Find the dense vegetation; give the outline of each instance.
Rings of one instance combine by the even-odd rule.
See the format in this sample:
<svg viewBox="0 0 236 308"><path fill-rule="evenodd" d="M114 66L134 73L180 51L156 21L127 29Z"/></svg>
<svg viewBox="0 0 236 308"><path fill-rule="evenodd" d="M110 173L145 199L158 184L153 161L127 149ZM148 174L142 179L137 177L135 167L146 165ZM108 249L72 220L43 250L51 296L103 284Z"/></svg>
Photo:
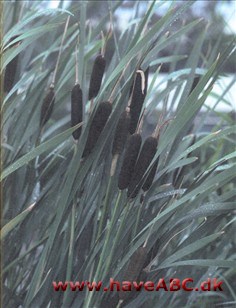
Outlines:
<svg viewBox="0 0 236 308"><path fill-rule="evenodd" d="M207 307L211 304L236 302L236 295L233 286L236 277L235 246L235 123L231 115L217 112L220 121L211 132L203 133L192 123L208 98L214 95L219 103L233 105L226 96L234 81L217 96L213 89L226 65L235 56L234 41L223 41L221 32L208 47L208 53L202 52L208 31L202 18L180 23L179 27L173 27L173 22L179 21L194 2L186 1L177 6L174 1L166 14L157 20L152 18L163 2L149 1L143 16L138 16L139 1L135 1L133 9L134 17L122 34L116 32L113 16L123 1L108 1L102 19L93 24L86 14L94 3L84 1L72 2L67 9L42 9L40 1L24 2L4 2L2 16L5 27L1 46L2 156L3 165L1 179L4 205L2 213L3 275L2 282L4 307L123 307ZM117 280L157 281L162 277L194 278L194 287L210 276L224 280L223 292L133 292L127 295L120 295L116 292L54 292L52 281L101 280L105 286L111 277ZM157 129L155 133L154 154L146 157L145 136L141 133L142 143L135 147L138 154L143 149L144 160L140 163L137 155L133 155L131 160L138 164L129 169L133 176L128 184L119 179L130 140L129 122L122 126L124 119L136 112L130 103L135 94L142 104L138 111L139 123L135 124L137 133L141 132L144 108L143 125L147 116L161 106L161 116L156 121ZM106 60L105 69L90 83L95 59L101 52ZM199 34L186 55L180 48L183 37L194 30ZM164 89L155 81L164 63L168 63L168 72ZM114 48L107 58L106 49L112 39ZM171 54L166 57L160 53L171 45ZM205 123L211 108L203 115L201 126ZM136 78L140 78L138 92L134 92ZM101 104L106 104L106 111L99 112ZM80 114L71 118L71 109ZM70 93L76 83L75 96ZM184 59L183 67L179 70L179 63ZM82 108L76 108L76 103L82 104ZM143 254L140 261L136 254ZM132 192L127 194L132 183ZM120 138L115 146L114 139Z"/></svg>

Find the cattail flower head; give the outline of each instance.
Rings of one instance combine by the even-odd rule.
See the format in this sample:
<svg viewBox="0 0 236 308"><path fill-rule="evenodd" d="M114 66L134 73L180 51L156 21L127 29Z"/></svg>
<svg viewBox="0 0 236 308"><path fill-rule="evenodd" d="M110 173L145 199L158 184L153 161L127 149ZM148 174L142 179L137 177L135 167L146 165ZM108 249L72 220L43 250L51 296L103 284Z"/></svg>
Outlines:
<svg viewBox="0 0 236 308"><path fill-rule="evenodd" d="M127 147L125 151L124 157L119 175L118 182L118 188L121 190L125 189L129 186L132 176L136 162L140 149L142 141L141 135L139 133L135 133L129 137L127 144Z"/></svg>
<svg viewBox="0 0 236 308"><path fill-rule="evenodd" d="M141 70L137 71L135 80L133 86L132 93L132 97L130 105L130 117L131 117L129 130L130 134L134 133L138 124L139 119L140 115L146 95L147 91L148 77L149 68L145 71L145 73Z"/></svg>
<svg viewBox="0 0 236 308"><path fill-rule="evenodd" d="M142 246L143 247L139 247L134 253L131 258L124 276L126 276L121 279L124 281L136 281L140 274L142 270L147 257L147 248ZM123 291L119 292L119 296L121 300L124 300L128 298L130 294L129 292L121 292Z"/></svg>
<svg viewBox="0 0 236 308"><path fill-rule="evenodd" d="M129 110L127 110L123 112L120 117L118 123L116 127L113 143L112 148L112 154L113 156L117 154L119 155L123 152L129 132L128 132L130 120Z"/></svg>
<svg viewBox="0 0 236 308"><path fill-rule="evenodd" d="M50 86L50 87L43 101L42 107L41 108L40 123L40 127L43 127L49 119L51 116L53 109L53 108L55 101L55 97L54 86Z"/></svg>
<svg viewBox="0 0 236 308"><path fill-rule="evenodd" d="M157 157L157 159L154 163L149 173L148 174L147 178L146 178L144 183L142 187L142 188L144 192L148 191L152 184L157 170L158 164L159 159Z"/></svg>
<svg viewBox="0 0 236 308"><path fill-rule="evenodd" d="M128 189L128 197L135 198L138 193L140 188L141 188L140 183L144 175L155 155L157 147L157 138L152 136L149 136L145 141L143 145L137 161L134 170Z"/></svg>
<svg viewBox="0 0 236 308"><path fill-rule="evenodd" d="M104 128L109 117L112 111L112 106L110 102L108 101L104 101L106 102L101 102L98 106L96 110L90 126L88 134L86 143L83 154L83 157L87 157L92 151L101 133Z"/></svg>
<svg viewBox="0 0 236 308"><path fill-rule="evenodd" d="M104 73L106 64L106 60L105 59L102 55L98 55L95 60L90 80L89 91L89 100L90 100L95 97L96 97L99 91L101 86L102 80Z"/></svg>
<svg viewBox="0 0 236 308"><path fill-rule="evenodd" d="M72 127L82 122L83 118L83 102L82 89L81 89L79 84L75 84L73 88L71 94L71 125ZM78 127L72 134L74 139L77 140L78 140L81 134L82 128L83 127Z"/></svg>

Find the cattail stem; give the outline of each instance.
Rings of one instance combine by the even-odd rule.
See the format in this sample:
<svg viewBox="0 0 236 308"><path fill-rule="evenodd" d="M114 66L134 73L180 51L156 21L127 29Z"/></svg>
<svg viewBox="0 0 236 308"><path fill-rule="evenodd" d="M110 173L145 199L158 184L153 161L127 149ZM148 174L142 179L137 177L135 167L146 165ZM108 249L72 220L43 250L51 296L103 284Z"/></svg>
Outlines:
<svg viewBox="0 0 236 308"><path fill-rule="evenodd" d="M110 24L109 30L105 38L103 31L101 31L102 40L102 44L101 53L103 57L105 54L107 43L111 36L113 31L112 30L111 21Z"/></svg>
<svg viewBox="0 0 236 308"><path fill-rule="evenodd" d="M111 178L113 176L114 176L116 169L118 159L119 155L120 154L117 154L113 156L112 161L110 173Z"/></svg>
<svg viewBox="0 0 236 308"><path fill-rule="evenodd" d="M105 50L105 39L103 31L101 31L102 43L101 52L101 54L104 58Z"/></svg>
<svg viewBox="0 0 236 308"><path fill-rule="evenodd" d="M153 134L153 137L158 138L159 134L161 129L171 121L172 121L176 118L174 117L169 119L168 119L163 123L161 125L157 125Z"/></svg>
<svg viewBox="0 0 236 308"><path fill-rule="evenodd" d="M78 38L78 43L76 44L75 51L75 62L76 66L75 67L75 84L79 84L79 79L78 64L78 46L79 40Z"/></svg>
<svg viewBox="0 0 236 308"><path fill-rule="evenodd" d="M55 69L53 75L52 82L51 86L54 86L55 84L56 76L58 68L61 55L62 51L62 49L63 45L67 30L70 18L70 16L68 16L65 26L61 42L59 50L59 54L58 55L56 64Z"/></svg>
<svg viewBox="0 0 236 308"><path fill-rule="evenodd" d="M87 113L91 114L93 109L94 103L94 99L93 97L90 101L89 112Z"/></svg>

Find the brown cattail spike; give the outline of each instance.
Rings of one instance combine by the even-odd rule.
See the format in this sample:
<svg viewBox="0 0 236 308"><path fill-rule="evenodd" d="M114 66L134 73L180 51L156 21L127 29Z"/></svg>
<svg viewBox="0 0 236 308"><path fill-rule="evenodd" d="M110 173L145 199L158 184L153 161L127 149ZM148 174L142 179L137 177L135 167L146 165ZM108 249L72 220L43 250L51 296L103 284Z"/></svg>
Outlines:
<svg viewBox="0 0 236 308"><path fill-rule="evenodd" d="M16 76L17 68L19 60L19 54L18 54L8 63L5 70L4 79L4 92L10 92L14 84ZM10 43L14 41L19 35L15 35L17 36L13 36L8 43ZM15 47L21 43L21 41L19 41L9 47L10 48Z"/></svg>
<svg viewBox="0 0 236 308"><path fill-rule="evenodd" d="M139 119L140 115L146 95L147 91L148 77L149 68L148 67L144 74L142 74L143 72L142 70L138 70L136 74L136 76L132 91L132 97L130 107L130 115L131 117L129 130L131 135L135 132Z"/></svg>
<svg viewBox="0 0 236 308"><path fill-rule="evenodd" d="M55 96L54 87L52 86L51 85L47 93L45 98L44 99L41 109L40 122L40 127L43 127L49 119L52 113L54 104L55 102Z"/></svg>
<svg viewBox="0 0 236 308"><path fill-rule="evenodd" d="M112 150L112 154L113 156L117 154L119 155L122 153L126 143L127 137L129 132L128 132L130 120L129 110L123 112L120 117L118 123L116 127L113 143Z"/></svg>
<svg viewBox="0 0 236 308"><path fill-rule="evenodd" d="M140 149L142 141L141 135L139 133L135 133L129 137L126 150L124 156L123 162L121 168L118 180L118 188L121 190L125 189L129 186L132 176L136 162Z"/></svg>
<svg viewBox="0 0 236 308"><path fill-rule="evenodd" d="M159 159L157 157L157 159L154 163L142 187L143 191L148 191L152 184L157 170L158 162Z"/></svg>
<svg viewBox="0 0 236 308"><path fill-rule="evenodd" d="M52 113L55 101L55 95L54 88L56 77L57 72L61 55L63 47L63 45L67 30L70 18L70 16L68 16L66 22L62 38L56 64L53 75L51 84L48 92L45 98L44 99L43 104L41 108L40 123L40 128L42 128L46 123L49 119Z"/></svg>
<svg viewBox="0 0 236 308"><path fill-rule="evenodd" d="M83 157L87 157L92 151L101 133L104 128L109 117L112 111L112 107L111 102L107 101L105 102L101 102L98 106L96 110L90 126L86 143L83 154Z"/></svg>
<svg viewBox="0 0 236 308"><path fill-rule="evenodd" d="M83 118L83 100L82 91L79 84L76 84L73 88L71 94L71 125L72 127L82 122ZM82 127L78 127L72 134L74 139L77 140L78 140L81 134Z"/></svg>
<svg viewBox="0 0 236 308"><path fill-rule="evenodd" d="M143 145L137 161L134 170L128 189L128 194L127 192L128 197L135 198L138 193L140 188L142 184L140 183L143 177L155 155L157 147L157 138L150 136L145 141Z"/></svg>
<svg viewBox="0 0 236 308"><path fill-rule="evenodd" d="M105 59L102 55L98 55L95 60L91 76L89 88L89 100L96 97L99 91L101 86L102 80L104 73L106 64L106 60Z"/></svg>
<svg viewBox="0 0 236 308"><path fill-rule="evenodd" d="M147 253L148 251L146 247L139 247L134 253L131 258L128 265L127 269L124 276L122 278L123 281L136 281L138 278L143 268L147 257ZM119 292L119 298L122 300L124 300L128 298L130 294L130 292L123 291L124 292L120 291L122 292Z"/></svg>

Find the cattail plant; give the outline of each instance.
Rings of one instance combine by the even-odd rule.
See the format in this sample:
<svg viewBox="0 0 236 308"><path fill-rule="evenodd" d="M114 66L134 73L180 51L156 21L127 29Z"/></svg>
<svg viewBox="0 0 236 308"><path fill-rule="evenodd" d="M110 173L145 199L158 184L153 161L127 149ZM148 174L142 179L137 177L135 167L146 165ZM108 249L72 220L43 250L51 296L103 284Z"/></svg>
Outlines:
<svg viewBox="0 0 236 308"><path fill-rule="evenodd" d="M72 127L82 122L83 118L83 102L82 89L81 89L79 84L75 84L72 90L71 95L71 125ZM78 140L81 134L82 128L83 127L78 127L72 134L74 139L77 140Z"/></svg>
<svg viewBox="0 0 236 308"><path fill-rule="evenodd" d="M136 281L140 274L143 269L145 261L146 261L147 253L148 252L146 246L141 246L143 247L140 247L135 251L130 260L127 268L125 272L125 274L122 278L123 281ZM127 299L129 297L130 293L131 292L121 291L119 293L119 297L121 301L123 301Z"/></svg>
<svg viewBox="0 0 236 308"><path fill-rule="evenodd" d="M58 69L59 61L61 56L63 43L64 41L69 22L70 18L70 15L67 19L64 30L62 38L58 56L51 84L47 93L43 101L42 108L41 106L40 123L40 128L42 129L43 127L50 118L53 111L53 109L55 101L55 96L54 87L56 78L56 74Z"/></svg>
<svg viewBox="0 0 236 308"><path fill-rule="evenodd" d="M119 156L123 152L127 139L129 132L130 116L129 112L129 108L127 107L126 109L121 115L118 121L116 128L113 142L112 147L112 157L113 155L111 170L111 176L114 175L115 170L116 168L117 160Z"/></svg>
<svg viewBox="0 0 236 308"><path fill-rule="evenodd" d="M148 191L152 184L155 177L156 172L157 170L159 159L160 158L157 158L152 167L142 187L142 189L144 192Z"/></svg>
<svg viewBox="0 0 236 308"><path fill-rule="evenodd" d="M144 112L143 113L137 131L129 137L122 164L118 179L118 188L121 190L127 189L129 185L134 171L134 169L138 156L142 142L142 138L140 133L143 122Z"/></svg>
<svg viewBox="0 0 236 308"><path fill-rule="evenodd" d="M129 109L128 107L121 115L119 119L118 123L116 127L113 143L112 148L112 155L119 155L123 152L128 134L128 129L130 120Z"/></svg>
<svg viewBox="0 0 236 308"><path fill-rule="evenodd" d="M75 60L76 64L75 69L75 76L76 81L71 93L71 125L72 127L82 122L83 118L83 97L82 90L80 87L78 80L78 65L77 50L77 46L76 44L75 56ZM78 140L81 134L82 128L83 127L79 127L72 133L73 139Z"/></svg>
<svg viewBox="0 0 236 308"><path fill-rule="evenodd" d="M106 37L105 39L103 32L101 32L102 38L102 45L101 52L95 59L90 79L89 90L89 97L88 95L89 100L91 100L96 97L100 89L106 65L106 61L104 57L107 42L111 36L112 32L111 26Z"/></svg>
<svg viewBox="0 0 236 308"><path fill-rule="evenodd" d="M17 68L19 60L19 54L18 54L8 63L5 70L4 79L4 92L9 93L12 88L14 84L16 76ZM10 43L16 39L20 35L16 35L11 38L9 42ZM9 47L10 48L18 46L21 42L21 41L18 42Z"/></svg>
<svg viewBox="0 0 236 308"><path fill-rule="evenodd" d="M98 106L96 110L89 129L88 135L83 154L83 157L87 157L92 151L101 133L104 128L109 117L112 111L112 104L108 101L104 101L106 102L101 102Z"/></svg>
<svg viewBox="0 0 236 308"><path fill-rule="evenodd" d="M128 189L128 197L135 198L139 191L140 187L140 182L142 179L144 175L155 155L157 147L157 137L155 136L149 136L145 141L143 145L137 161L134 170Z"/></svg>
<svg viewBox="0 0 236 308"><path fill-rule="evenodd" d="M90 100L96 97L99 91L101 86L102 80L104 74L106 63L106 61L103 55L101 54L99 54L96 58L94 62L94 63L90 80L89 91L89 100Z"/></svg>
<svg viewBox="0 0 236 308"><path fill-rule="evenodd" d="M127 147L125 152L123 161L119 175L118 182L118 187L121 191L125 189L129 186L134 169L135 165L140 149L142 141L141 135L138 133L133 133L135 134L131 135L128 141Z"/></svg>
<svg viewBox="0 0 236 308"><path fill-rule="evenodd" d="M127 64L124 70L121 74L116 83L108 100L108 101L100 103L97 108L94 115L89 131L85 147L83 154L83 157L87 157L92 151L110 115L112 111L112 107L113 95L117 86L119 83L128 65ZM125 133L123 133L121 138L120 136L115 138L116 140L114 145L113 146L113 153L117 152L116 151L120 152L122 148L121 144L125 141L124 140ZM129 121L129 117L128 113L122 116L126 117L125 123ZM115 169L112 165L111 170L111 175L113 170ZM125 132L126 128L125 130L125 125L123 127L124 121L122 125ZM91 104L90 106L90 111L91 109Z"/></svg>
<svg viewBox="0 0 236 308"><path fill-rule="evenodd" d="M49 89L43 101L43 103L41 108L40 121L40 127L42 128L50 118L52 113L54 104L55 102L55 98L54 85L52 84L49 88Z"/></svg>
<svg viewBox="0 0 236 308"><path fill-rule="evenodd" d="M138 124L139 119L140 115L146 95L147 91L148 77L149 68L147 68L145 72L145 73L141 70L137 70L136 75L136 77L133 85L131 102L130 105L130 117L131 117L129 130L130 134L134 133Z"/></svg>
<svg viewBox="0 0 236 308"><path fill-rule="evenodd" d="M144 192L148 190L152 184L154 179L158 164L158 158L157 158L148 174L143 183L141 182L144 175L146 171L149 167L156 153L158 142L160 129L170 121L170 119L166 121L161 125L157 125L157 126L152 136L149 136L145 141L143 145L137 161L134 170L128 189L127 196L134 199L137 195L141 187Z"/></svg>

